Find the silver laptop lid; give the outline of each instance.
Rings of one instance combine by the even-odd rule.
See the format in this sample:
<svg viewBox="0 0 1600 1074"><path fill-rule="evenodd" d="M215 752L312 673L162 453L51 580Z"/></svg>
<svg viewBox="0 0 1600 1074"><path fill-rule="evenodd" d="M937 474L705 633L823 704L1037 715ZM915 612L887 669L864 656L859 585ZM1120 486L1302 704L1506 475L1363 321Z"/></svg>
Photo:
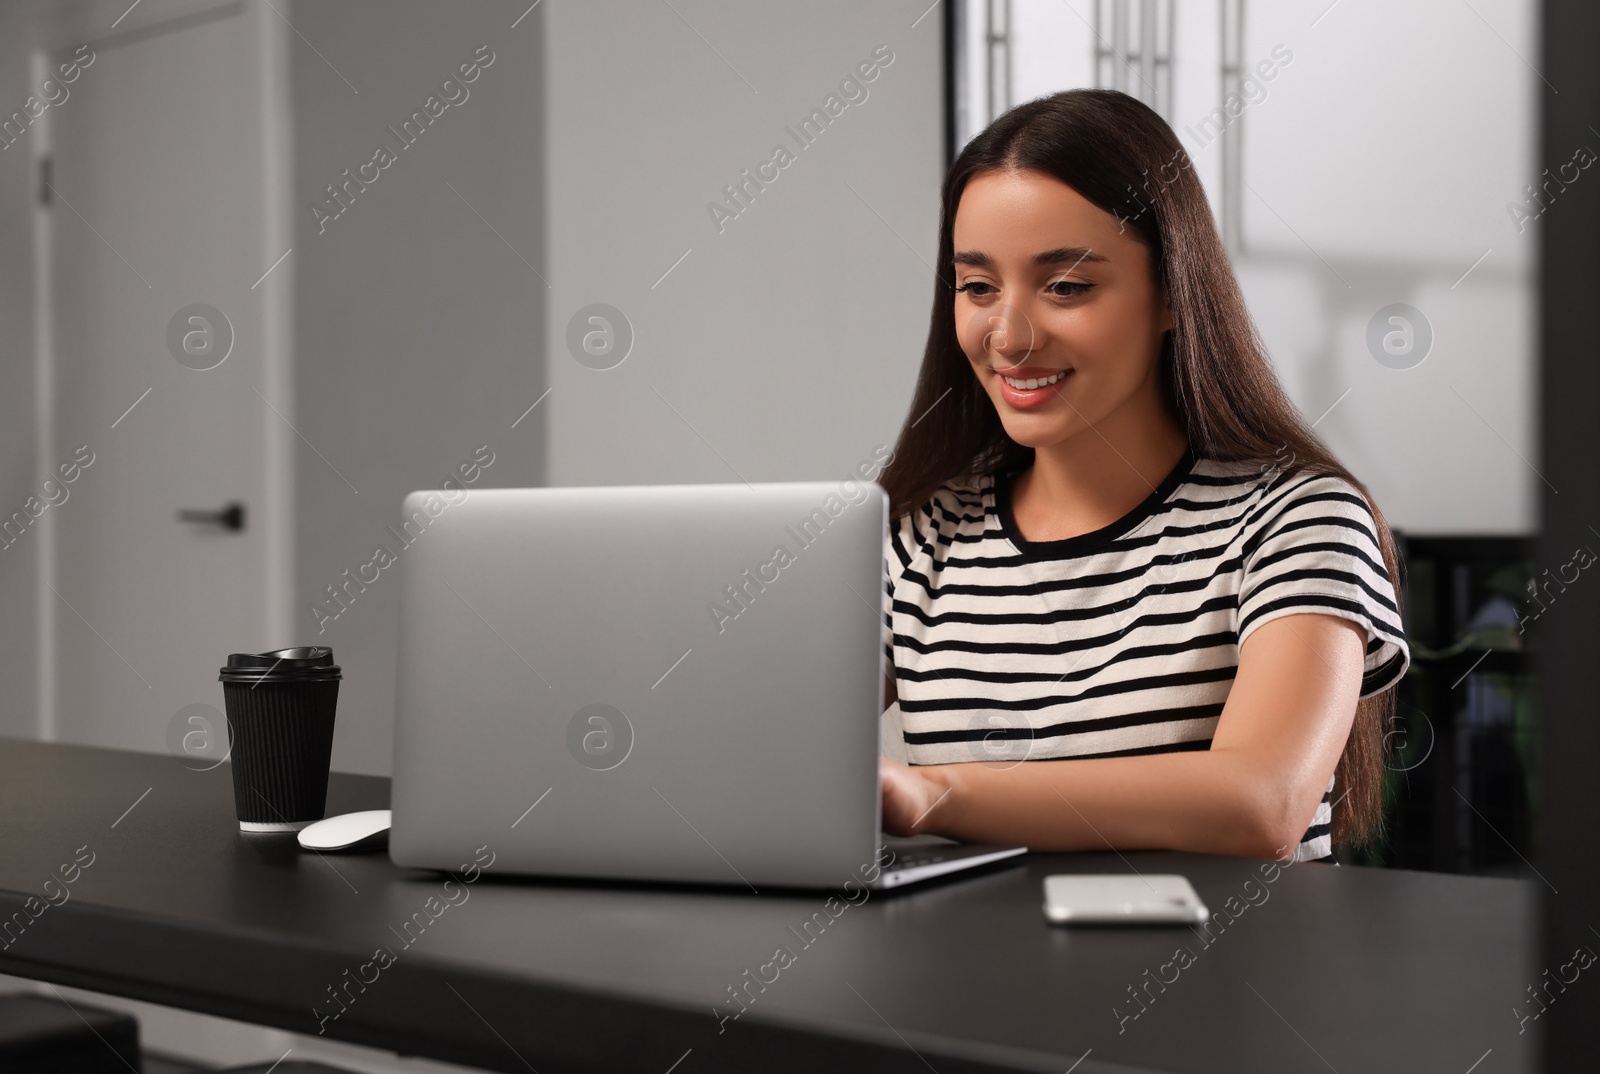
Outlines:
<svg viewBox="0 0 1600 1074"><path fill-rule="evenodd" d="M483 846L495 853L494 871L594 877L838 887L875 861L880 808L877 745L883 668L881 602L888 496L879 485L854 481L414 492L405 499L404 516L416 539L401 554L400 638L390 854L399 865L458 870Z"/></svg>

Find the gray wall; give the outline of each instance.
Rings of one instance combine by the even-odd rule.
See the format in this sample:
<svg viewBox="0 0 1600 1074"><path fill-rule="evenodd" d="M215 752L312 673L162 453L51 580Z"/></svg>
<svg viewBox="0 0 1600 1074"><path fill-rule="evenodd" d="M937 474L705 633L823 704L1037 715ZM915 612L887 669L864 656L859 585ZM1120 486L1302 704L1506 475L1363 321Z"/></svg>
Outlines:
<svg viewBox="0 0 1600 1074"><path fill-rule="evenodd" d="M926 329L942 165L939 19L838 5L760 12L725 3L633 4L542 5L512 30L522 6L409 4L297 5L295 23L338 72L305 48L295 51L296 179L297 424L311 446L298 460L297 640L330 643L345 670L335 767L383 773L390 763L397 586L386 571L320 633L310 606L374 553L406 490L436 485L481 444L495 452L479 486L769 480L840 475L894 436L908 403ZM346 168L355 166L481 44L495 52L464 105L451 108L321 232L309 204ZM593 302L619 308L636 339L625 362L603 372L580 364L567 348L568 320ZM894 57L805 150L786 135L882 44ZM796 159L720 234L705 205L785 142Z"/></svg>
<svg viewBox="0 0 1600 1074"><path fill-rule="evenodd" d="M42 476L35 460L34 302L32 213L35 176L26 136L0 152L0 250L6 253L0 260L0 369L5 374L0 392L0 516L8 516L35 493ZM0 707L0 735L33 737L37 732L35 593L39 542L33 534L0 552L0 649L0 682L6 686L6 703ZM18 6L0 15L0 103L6 117L39 90L33 84L28 60L36 35L33 6Z"/></svg>
<svg viewBox="0 0 1600 1074"><path fill-rule="evenodd" d="M549 4L550 50L550 312L545 339L550 362L551 484L828 479L870 456L874 444L892 443L909 401L927 331L943 163L940 12L911 27L927 3L743 5L721 2L627 3ZM591 302L616 306L631 323L636 341L626 362L603 372L580 366L566 348L568 319ZM788 133L882 44L894 57L808 148L799 148ZM720 233L707 208L742 172L772 159L777 145L787 145L796 159Z"/></svg>
<svg viewBox="0 0 1600 1074"><path fill-rule="evenodd" d="M547 410L542 406L512 429L512 422L544 389L545 288L535 271L544 272L543 54L541 9L510 29L521 8L503 3L357 0L338 4L296 2L289 17L311 47L296 41L293 49L296 425L303 436L296 465L297 563L293 636L283 644L329 644L344 670L333 766L350 771L388 772L392 746L398 587L395 568L381 569L371 585L342 589L382 544L403 557L404 545L387 532L407 491L438 486L482 444L495 457L477 487L544 484ZM320 220L311 207L329 203L324 189L370 161L382 144L395 158L331 220ZM406 149L393 133L432 97L437 115ZM486 44L493 59L472 81L441 87ZM330 584L346 593L344 610L326 595ZM337 619L312 613L318 603Z"/></svg>

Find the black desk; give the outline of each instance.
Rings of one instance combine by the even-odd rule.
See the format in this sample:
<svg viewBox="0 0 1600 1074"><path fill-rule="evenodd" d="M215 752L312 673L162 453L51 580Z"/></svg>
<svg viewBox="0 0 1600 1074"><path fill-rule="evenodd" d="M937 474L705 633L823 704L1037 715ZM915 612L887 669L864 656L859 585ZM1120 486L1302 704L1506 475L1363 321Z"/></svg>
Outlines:
<svg viewBox="0 0 1600 1074"><path fill-rule="evenodd" d="M0 971L298 1031L333 1037L500 1071L817 1071L1063 1071L1312 1072L1440 1071L1482 1074L1532 1070L1534 1032L1520 1034L1513 1012L1539 974L1530 956L1536 889L1523 882L1308 864L1290 867L1267 885L1247 859L1163 853L1032 855L1016 867L871 898L845 908L807 947L793 929L824 908L825 895L517 881L485 874L447 892L440 876L395 868L383 854L324 858L299 852L290 836L240 836L233 821L229 767L196 773L170 757L0 739L0 907L13 935L1 934ZM1233 902L1238 917L1207 942L1188 928L1063 930L1043 921L1041 881L1050 872L1126 871L1186 873L1215 913ZM385 806L387 780L336 775L329 812ZM715 1004L731 1012L730 985L755 995L746 1012L719 1025ZM1142 986L1157 998L1136 1018L1139 1007L1128 994ZM93 864L61 874L82 846ZM416 912L428 927L395 932Z"/></svg>

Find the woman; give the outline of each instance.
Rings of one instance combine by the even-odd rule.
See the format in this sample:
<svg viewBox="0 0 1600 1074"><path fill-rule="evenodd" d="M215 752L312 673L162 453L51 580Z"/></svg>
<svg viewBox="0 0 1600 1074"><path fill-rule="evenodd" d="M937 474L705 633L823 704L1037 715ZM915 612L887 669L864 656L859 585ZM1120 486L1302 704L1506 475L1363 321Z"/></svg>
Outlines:
<svg viewBox="0 0 1600 1074"><path fill-rule="evenodd" d="M1387 524L1357 480L1328 452L1285 395L1256 336L1189 158L1165 121L1134 98L1111 90L1070 90L1017 107L963 149L945 181L932 326L912 405L881 483L890 495L892 524L886 551L886 705L897 706L909 765L882 760L884 830L1055 850L1156 848L1332 862L1332 844L1359 845L1379 833L1385 729L1409 655L1401 620L1396 552Z"/></svg>

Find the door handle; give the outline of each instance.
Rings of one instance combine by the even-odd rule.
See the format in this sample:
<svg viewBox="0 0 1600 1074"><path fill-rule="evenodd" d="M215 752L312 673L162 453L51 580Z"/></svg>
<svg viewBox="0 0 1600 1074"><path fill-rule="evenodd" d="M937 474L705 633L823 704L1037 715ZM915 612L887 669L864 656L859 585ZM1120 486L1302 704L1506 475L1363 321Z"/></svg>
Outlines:
<svg viewBox="0 0 1600 1074"><path fill-rule="evenodd" d="M233 501L220 510L212 511L189 509L180 509L177 514L178 520L196 524L215 525L234 532L242 531L244 527L244 504Z"/></svg>

